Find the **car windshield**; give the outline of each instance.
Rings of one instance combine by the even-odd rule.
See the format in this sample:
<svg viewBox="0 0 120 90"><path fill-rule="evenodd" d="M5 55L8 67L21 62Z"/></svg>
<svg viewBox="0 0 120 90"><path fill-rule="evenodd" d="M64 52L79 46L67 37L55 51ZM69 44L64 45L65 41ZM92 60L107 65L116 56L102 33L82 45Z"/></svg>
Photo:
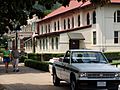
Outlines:
<svg viewBox="0 0 120 90"><path fill-rule="evenodd" d="M71 61L72 59L71 63L107 63L107 61L104 55L100 52L86 51L76 51L72 53L72 57Z"/></svg>

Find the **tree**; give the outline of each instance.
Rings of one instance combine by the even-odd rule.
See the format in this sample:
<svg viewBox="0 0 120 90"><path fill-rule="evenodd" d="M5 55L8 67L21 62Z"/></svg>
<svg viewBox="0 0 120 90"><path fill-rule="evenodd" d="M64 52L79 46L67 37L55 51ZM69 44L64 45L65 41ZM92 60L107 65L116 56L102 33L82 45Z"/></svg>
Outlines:
<svg viewBox="0 0 120 90"><path fill-rule="evenodd" d="M0 36L2 36L6 31L6 33L10 30L12 31L16 29L20 29L21 24L22 25L26 25L27 23L26 21L29 15L30 18L32 18L32 15L35 14L40 18L42 18L53 10L57 8L62 5L64 6L69 5L70 0L18 0L20 1L16 0L0 0ZM102 5L110 2L110 0L90 0L93 4L102 4ZM89 0L77 0L79 1L77 2L82 1L83 3Z"/></svg>

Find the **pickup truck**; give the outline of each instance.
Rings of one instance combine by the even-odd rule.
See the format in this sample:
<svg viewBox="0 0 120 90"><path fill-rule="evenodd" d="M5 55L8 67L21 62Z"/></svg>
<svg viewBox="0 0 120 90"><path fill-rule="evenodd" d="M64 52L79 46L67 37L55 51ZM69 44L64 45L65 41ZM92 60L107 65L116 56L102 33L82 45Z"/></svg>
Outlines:
<svg viewBox="0 0 120 90"><path fill-rule="evenodd" d="M110 65L107 59L103 53L99 51L95 50L75 49L76 50L74 50L70 50L66 51L66 52L63 58L59 58L59 60L54 62L51 69L52 69L53 84L56 86L58 86L60 85L60 81L65 81L70 84L70 90L87 89L102 89L104 88L108 90L118 90L118 89L120 82L120 71L117 67Z"/></svg>

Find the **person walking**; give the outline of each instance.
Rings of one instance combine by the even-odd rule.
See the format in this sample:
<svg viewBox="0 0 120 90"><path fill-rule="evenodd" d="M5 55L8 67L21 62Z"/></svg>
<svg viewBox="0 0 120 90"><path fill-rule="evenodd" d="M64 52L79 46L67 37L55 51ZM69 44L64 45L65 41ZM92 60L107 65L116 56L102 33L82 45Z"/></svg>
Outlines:
<svg viewBox="0 0 120 90"><path fill-rule="evenodd" d="M18 63L19 65L19 59L20 55L18 50L14 47L11 53L12 57L13 70L15 72L19 72Z"/></svg>
<svg viewBox="0 0 120 90"><path fill-rule="evenodd" d="M2 54L3 60L4 65L5 63L5 70L7 74L8 72L8 67L11 60L11 54L9 48L8 50L8 46L5 46L5 50L3 50L3 56Z"/></svg>

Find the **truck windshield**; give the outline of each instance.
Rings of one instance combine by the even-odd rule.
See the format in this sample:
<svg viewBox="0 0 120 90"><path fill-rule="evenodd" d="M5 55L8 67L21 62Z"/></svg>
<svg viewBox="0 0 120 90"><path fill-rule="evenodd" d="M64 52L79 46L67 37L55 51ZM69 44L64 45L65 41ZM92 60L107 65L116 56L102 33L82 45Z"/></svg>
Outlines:
<svg viewBox="0 0 120 90"><path fill-rule="evenodd" d="M107 61L104 55L100 52L86 51L74 51L72 54L72 55L71 59L72 57L71 61L72 59L71 63L107 63Z"/></svg>

